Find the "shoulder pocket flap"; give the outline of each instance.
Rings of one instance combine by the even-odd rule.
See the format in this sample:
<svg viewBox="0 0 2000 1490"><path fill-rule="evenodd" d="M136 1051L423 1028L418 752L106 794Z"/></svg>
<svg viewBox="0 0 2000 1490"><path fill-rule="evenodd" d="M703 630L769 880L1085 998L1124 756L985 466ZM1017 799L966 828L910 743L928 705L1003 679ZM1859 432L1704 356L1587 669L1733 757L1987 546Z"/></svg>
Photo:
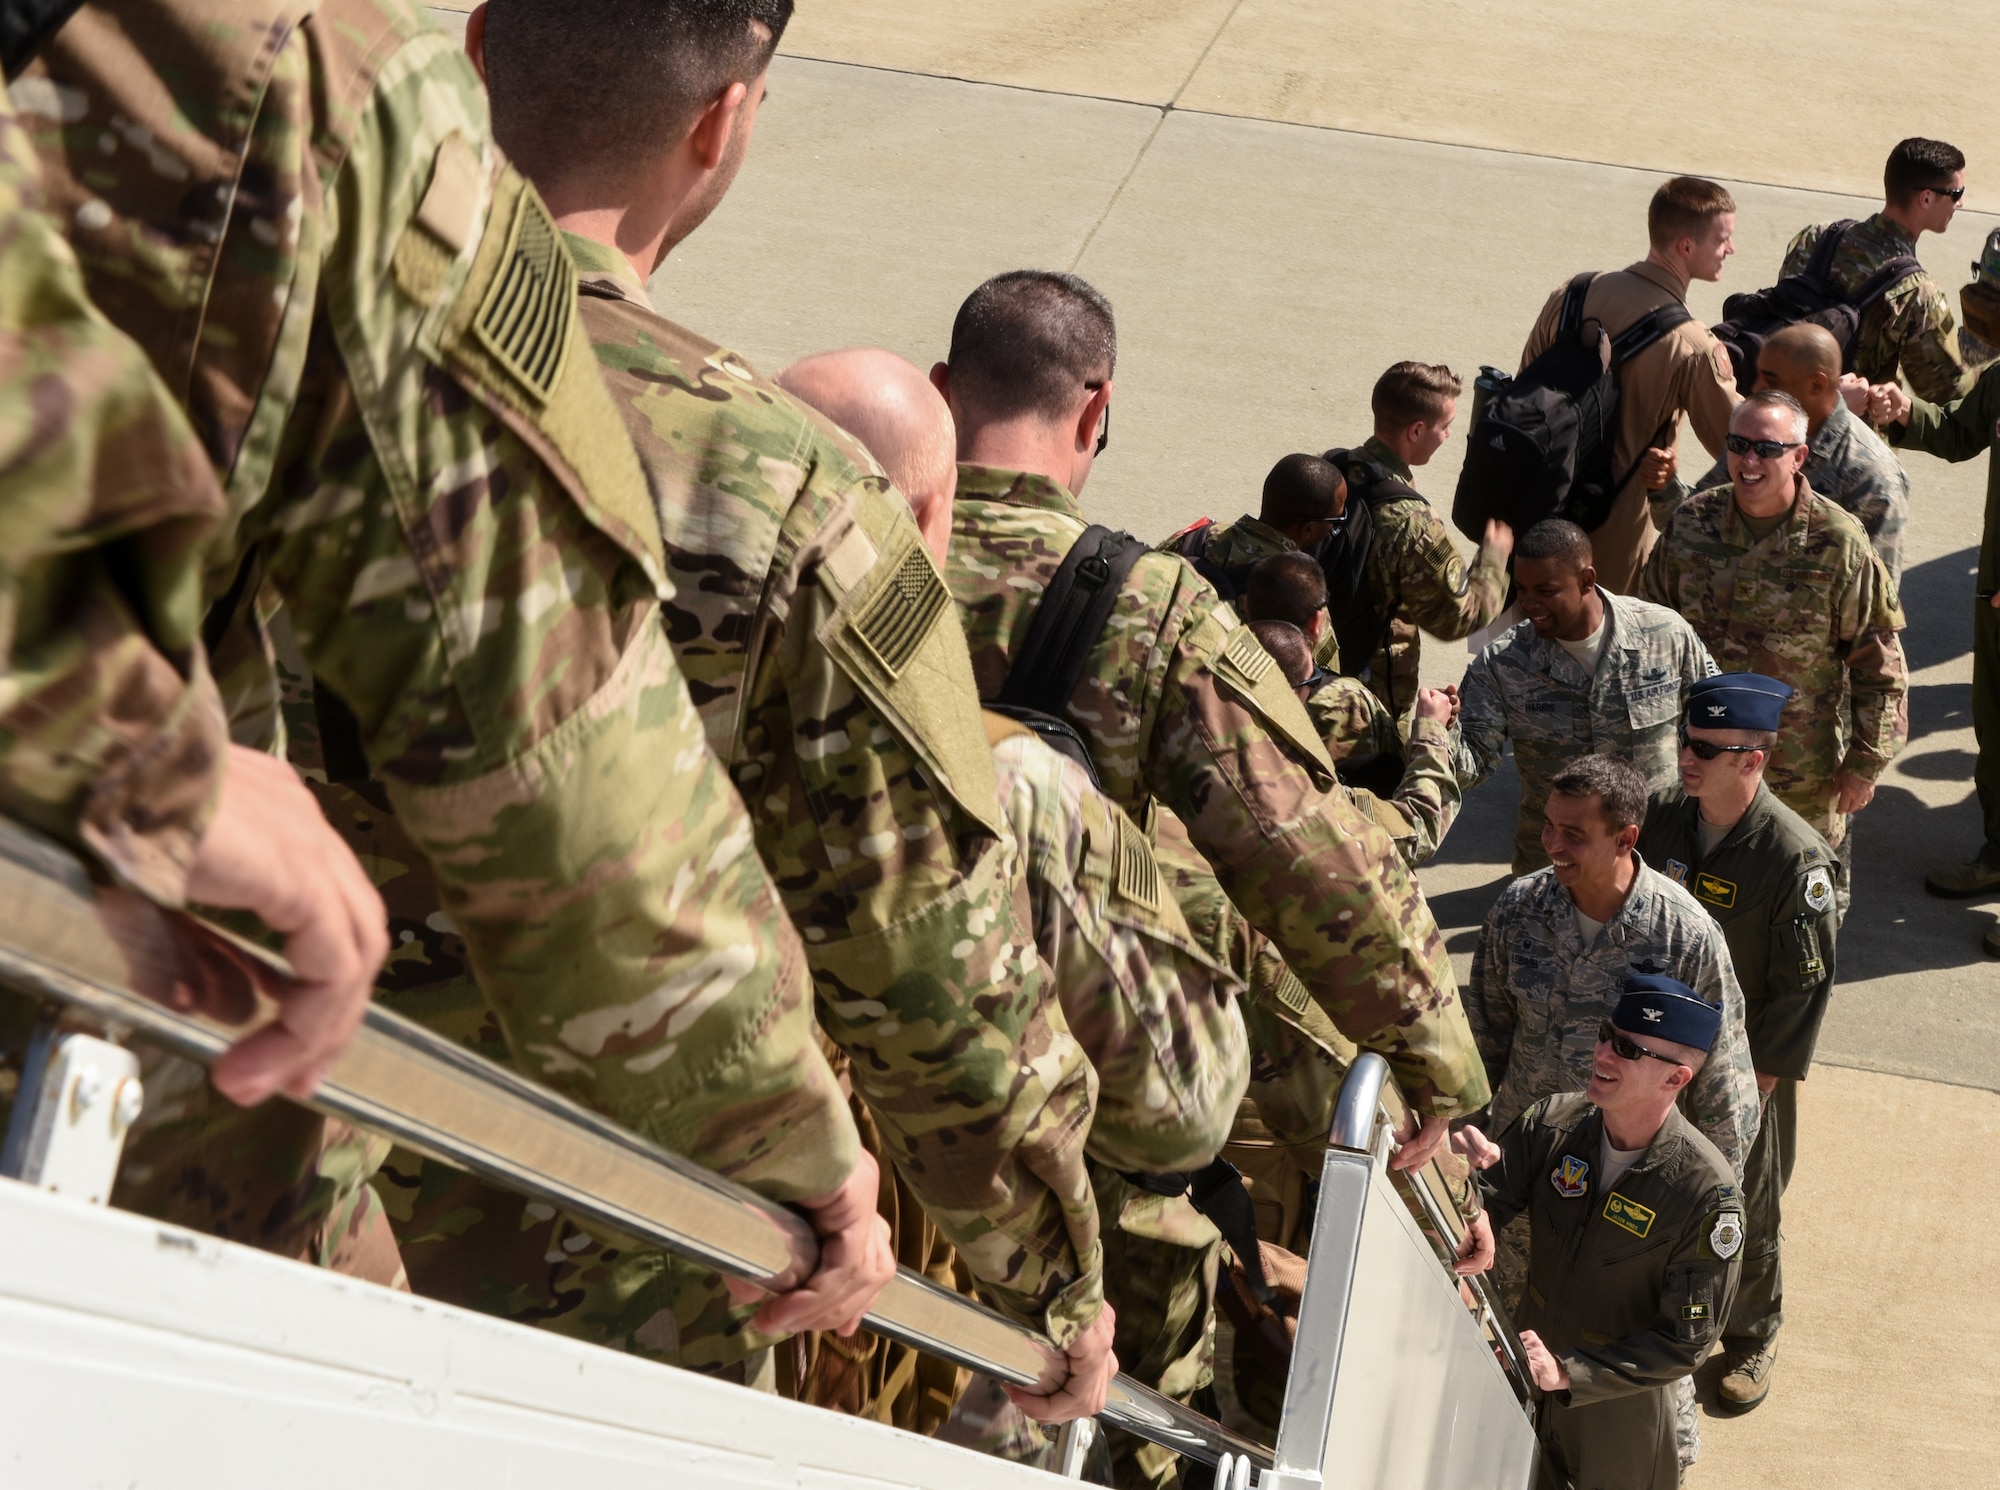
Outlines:
<svg viewBox="0 0 2000 1490"><path fill-rule="evenodd" d="M643 473L625 428L599 375L576 310L576 269L560 233L542 200L510 166L500 172L468 276L445 315L439 346L447 363L492 410L541 455L588 520L639 562L662 593L668 593L662 536Z"/></svg>
<svg viewBox="0 0 2000 1490"><path fill-rule="evenodd" d="M824 629L823 641L858 690L897 727L960 807L998 837L1004 830L990 748L965 643L948 590L921 541L913 541L879 556L848 588Z"/></svg>
<svg viewBox="0 0 2000 1490"><path fill-rule="evenodd" d="M1286 681L1276 662L1246 626L1240 625L1233 629L1222 649L1210 664L1211 670L1282 739L1294 746L1312 769L1322 789L1330 787L1336 779L1332 761L1303 704Z"/></svg>

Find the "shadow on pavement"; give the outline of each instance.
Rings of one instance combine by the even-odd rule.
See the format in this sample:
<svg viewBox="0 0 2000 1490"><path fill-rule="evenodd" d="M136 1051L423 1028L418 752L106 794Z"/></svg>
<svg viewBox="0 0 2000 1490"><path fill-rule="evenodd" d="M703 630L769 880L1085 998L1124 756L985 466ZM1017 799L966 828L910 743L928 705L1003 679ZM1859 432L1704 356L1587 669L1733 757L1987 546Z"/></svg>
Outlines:
<svg viewBox="0 0 2000 1490"><path fill-rule="evenodd" d="M1907 569L1901 577L1900 592L1909 628L1902 635L1909 667L1915 672L1969 655L1972 645L1970 607L1974 599L1977 547L1969 547Z"/></svg>

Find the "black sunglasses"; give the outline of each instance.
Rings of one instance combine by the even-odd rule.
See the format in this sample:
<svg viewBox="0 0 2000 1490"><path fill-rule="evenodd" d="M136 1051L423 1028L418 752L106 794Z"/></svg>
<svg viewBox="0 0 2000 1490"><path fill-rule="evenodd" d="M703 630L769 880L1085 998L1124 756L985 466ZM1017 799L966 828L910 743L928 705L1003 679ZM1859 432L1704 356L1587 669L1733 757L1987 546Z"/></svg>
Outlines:
<svg viewBox="0 0 2000 1490"><path fill-rule="evenodd" d="M1741 745L1726 745L1690 739L1686 724L1679 727L1678 736L1680 746L1693 752L1702 761L1713 761L1723 754L1742 753L1753 753L1764 748L1759 746Z"/></svg>
<svg viewBox="0 0 2000 1490"><path fill-rule="evenodd" d="M1608 1020L1601 1023L1598 1033L1599 1043L1609 1043L1616 1055L1625 1060L1634 1062L1648 1058L1679 1067L1682 1063L1677 1057L1658 1054L1639 1045L1623 1036Z"/></svg>
<svg viewBox="0 0 2000 1490"><path fill-rule="evenodd" d="M1753 440L1731 433L1724 438L1727 452L1741 456L1754 451L1761 458L1767 460L1775 459L1786 450L1799 447L1805 442L1784 442L1772 440Z"/></svg>
<svg viewBox="0 0 2000 1490"><path fill-rule="evenodd" d="M1961 201L1967 189L1963 186L1954 188L1934 187L1926 189L1940 196L1947 197L1956 203Z"/></svg>
<svg viewBox="0 0 2000 1490"><path fill-rule="evenodd" d="M1094 454L1102 454L1108 446L1110 417L1108 401L1102 412L1099 432ZM1086 382L1084 387L1093 392L1104 386L1103 380L1093 382Z"/></svg>

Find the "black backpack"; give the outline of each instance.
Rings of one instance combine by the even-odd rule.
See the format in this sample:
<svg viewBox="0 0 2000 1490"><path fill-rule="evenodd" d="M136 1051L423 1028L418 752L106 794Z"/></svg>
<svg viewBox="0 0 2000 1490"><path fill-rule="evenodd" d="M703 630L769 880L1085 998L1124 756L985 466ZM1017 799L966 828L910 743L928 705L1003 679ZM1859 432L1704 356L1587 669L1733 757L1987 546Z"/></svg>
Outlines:
<svg viewBox="0 0 2000 1490"><path fill-rule="evenodd" d="M1853 353L1863 312L1888 292L1922 270L1919 260L1907 254L1890 259L1849 296L1830 277L1833 260L1854 219L1831 222L1822 232L1809 261L1800 273L1783 278L1772 288L1732 295L1723 302L1724 320L1711 329L1728 353L1736 373L1739 391L1746 396L1754 390L1758 355L1768 338L1783 327L1801 323L1819 324L1830 332L1842 348L1844 370L1853 371Z"/></svg>
<svg viewBox="0 0 2000 1490"><path fill-rule="evenodd" d="M1186 559L1195 570L1212 585L1223 599L1234 605L1240 600L1258 560L1254 559L1226 567L1209 558L1209 550L1218 526L1211 519L1203 518L1172 535L1160 545L1160 551L1174 553Z"/></svg>
<svg viewBox="0 0 2000 1490"><path fill-rule="evenodd" d="M1354 450L1338 448L1325 452L1323 458L1341 470L1350 494L1341 520L1314 551L1327 582L1329 616L1339 647L1342 670L1358 677L1389 636L1396 597L1392 596L1388 610L1379 609L1366 575L1375 543L1375 514L1382 506L1401 501L1424 501L1420 493L1403 481L1384 472Z"/></svg>
<svg viewBox="0 0 2000 1490"><path fill-rule="evenodd" d="M1621 368L1693 316L1679 301L1656 308L1613 337L1583 315L1584 299L1596 275L1587 271L1573 278L1565 291L1552 344L1517 376L1482 367L1475 418L1454 500L1453 521L1470 539L1482 542L1487 521L1498 518L1519 532L1548 517L1563 517L1590 532L1603 524L1618 493L1634 473L1613 470Z"/></svg>

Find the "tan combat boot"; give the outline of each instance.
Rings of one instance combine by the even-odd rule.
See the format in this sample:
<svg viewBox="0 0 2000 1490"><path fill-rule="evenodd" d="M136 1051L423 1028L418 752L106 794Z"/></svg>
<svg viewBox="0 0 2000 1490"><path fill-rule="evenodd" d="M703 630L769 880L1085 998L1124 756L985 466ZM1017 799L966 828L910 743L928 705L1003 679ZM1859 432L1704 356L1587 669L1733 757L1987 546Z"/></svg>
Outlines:
<svg viewBox="0 0 2000 1490"><path fill-rule="evenodd" d="M1774 1342L1752 1352L1730 1352L1726 1358L1727 1369L1719 1384L1720 1401L1726 1410L1736 1413L1747 1412L1760 1404L1768 1394L1775 1365L1776 1351Z"/></svg>

